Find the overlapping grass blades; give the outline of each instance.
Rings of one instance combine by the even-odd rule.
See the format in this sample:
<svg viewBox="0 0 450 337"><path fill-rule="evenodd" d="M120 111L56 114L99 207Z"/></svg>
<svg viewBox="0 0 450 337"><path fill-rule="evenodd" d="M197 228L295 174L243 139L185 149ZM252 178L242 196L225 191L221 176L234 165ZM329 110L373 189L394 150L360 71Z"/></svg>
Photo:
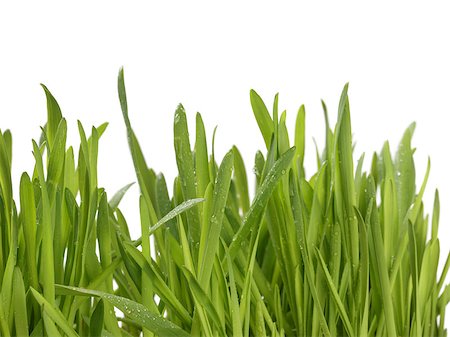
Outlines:
<svg viewBox="0 0 450 337"><path fill-rule="evenodd" d="M258 151L255 158L256 191L254 197L250 196L245 165L237 147L233 146L221 161L217 162L213 147L209 148L202 116L196 114L195 145L191 146L185 109L179 105L174 120L174 149L179 172L169 193L165 178L148 167L128 114L123 70L119 72L118 89L131 154L141 195L139 200L141 237L130 238L129 226L120 210L120 201L131 185L126 185L112 196L97 184L97 161L100 139L108 124L92 128L89 136L78 122L80 141L78 156L66 145L67 125L56 100L44 85L48 114L40 141L32 144L36 164L32 173L21 175L18 208L14 200L11 177L12 139L10 131L0 132L0 335L7 336L243 336L446 336L445 310L450 298L450 286L444 286L450 263L448 252L443 271L438 277L439 245L438 230L440 201L437 192L431 218L427 214L422 200L430 169L430 164L418 191L411 143L415 125L411 125L405 132L394 158L387 142L380 152L373 155L369 173L363 170L364 155L354 164L349 102L345 85L339 104L337 125L331 130L325 104L325 148L317 157L317 171L309 176L305 170L305 109L302 105L297 114L293 147L287 131L286 112L279 114L277 94L274 100L272 114L256 91L250 91L250 102L266 147L266 155Z"/></svg>

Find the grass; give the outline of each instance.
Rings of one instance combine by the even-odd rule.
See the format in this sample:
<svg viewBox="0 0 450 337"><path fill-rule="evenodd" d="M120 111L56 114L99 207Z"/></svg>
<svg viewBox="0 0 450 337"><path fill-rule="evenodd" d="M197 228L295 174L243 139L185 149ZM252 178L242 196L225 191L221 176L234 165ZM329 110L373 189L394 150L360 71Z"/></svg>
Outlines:
<svg viewBox="0 0 450 337"><path fill-rule="evenodd" d="M438 230L440 202L437 192L431 217L425 214L423 196L431 165L417 190L412 141L415 124L407 127L394 158L387 142L371 159L371 170L363 172L364 155L354 163L349 103L345 85L339 104L337 125L331 129L324 104L326 147L317 156L317 171L307 177L303 164L305 153L305 110L303 106L298 110L293 147L287 131L285 112L279 114L276 95L272 115L256 92L250 91L250 103L266 146L265 153L257 151L254 165L256 192L251 200L244 162L237 148L233 146L220 162L215 160L214 147L209 148L201 115L196 115L195 144L191 146L185 110L180 104L176 110L174 120L174 148L179 173L170 193L163 175L148 168L128 113L123 71L119 72L118 89L131 154L141 195L139 199L141 238L131 238L128 224L120 210L120 202L130 184L111 196L97 184L98 143L108 124L92 128L89 135L79 122L80 145L78 155L66 143L67 125L56 100L44 85L48 116L39 141L33 141L34 171L21 175L18 205L13 198L11 175L12 138L9 130L0 133L0 335L5 336L237 336L446 336L445 310L450 298L450 288L445 282L450 260L448 253L443 271L438 276L439 246Z"/></svg>

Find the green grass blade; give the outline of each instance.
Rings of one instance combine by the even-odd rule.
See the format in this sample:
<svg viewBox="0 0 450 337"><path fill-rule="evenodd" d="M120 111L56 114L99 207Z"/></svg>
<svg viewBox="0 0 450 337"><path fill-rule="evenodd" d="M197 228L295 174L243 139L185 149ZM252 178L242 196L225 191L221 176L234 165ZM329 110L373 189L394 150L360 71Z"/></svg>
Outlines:
<svg viewBox="0 0 450 337"><path fill-rule="evenodd" d="M440 292L445 281L447 273L450 267L450 251L449 251L442 271L439 280L437 287L437 291Z"/></svg>
<svg viewBox="0 0 450 337"><path fill-rule="evenodd" d="M53 304L55 300L55 291L54 286L55 278L54 274L53 237L53 232L51 218L51 212L49 198L46 185L46 182L44 178L44 173L41 153L37 144L33 140L34 155L36 162L36 166L39 178L40 188L41 186L42 217L42 233L43 237L42 242L42 250L41 255L42 263L46 265L45 270L41 270L42 275L41 276L43 291L46 300Z"/></svg>
<svg viewBox="0 0 450 337"><path fill-rule="evenodd" d="M413 135L415 127L415 122L407 128L399 145L396 158L396 180L398 188L398 194L399 220L402 222L409 208L413 201L415 194L415 170L413 156L413 151L411 148L411 139Z"/></svg>
<svg viewBox="0 0 450 337"><path fill-rule="evenodd" d="M205 199L201 198L198 198L185 201L170 211L164 216L155 224L149 228L149 235L151 235L157 230L166 224L171 222L171 220L200 203L204 202ZM142 237L134 241L136 246L140 245L142 241Z"/></svg>
<svg viewBox="0 0 450 337"><path fill-rule="evenodd" d="M36 252L36 235L37 231L36 226L36 210L33 186L27 173L23 173L20 183L20 201L21 213L23 221L23 230L25 242L26 256L28 283L36 289L40 289L38 277L37 266L35 262Z"/></svg>
<svg viewBox="0 0 450 337"><path fill-rule="evenodd" d="M440 207L440 203L438 190L436 190L435 193L432 221L432 232L431 238L434 242L437 238L439 223Z"/></svg>
<svg viewBox="0 0 450 337"><path fill-rule="evenodd" d="M148 259L152 258L151 257L150 236L149 233L150 223L149 210L142 194L139 200L141 225L142 241L141 245L142 249L142 255ZM153 298L153 283L151 277L146 273L141 273L141 291L142 299L141 303L148 309L156 313L157 312L157 308ZM143 333L144 337L148 337L152 336L148 331L144 329Z"/></svg>
<svg viewBox="0 0 450 337"><path fill-rule="evenodd" d="M409 245L412 282L412 304L415 310L414 317L415 315L415 330L418 335L422 334L422 329L421 320L422 316L421 311L422 309L420 305L419 298L419 269L417 255L417 246L415 234L413 224L409 221L408 225ZM414 325L410 328L413 329Z"/></svg>
<svg viewBox="0 0 450 337"><path fill-rule="evenodd" d="M48 313L48 311L46 309L47 305L44 304L43 307L44 311L43 314L43 319L45 328L46 336L62 337L62 336L59 331L55 325L55 323Z"/></svg>
<svg viewBox="0 0 450 337"><path fill-rule="evenodd" d="M262 135L264 139L267 149L269 149L272 136L274 131L273 122L271 118L267 108L260 96L252 89L250 92L250 100L254 115L260 129Z"/></svg>
<svg viewBox="0 0 450 337"><path fill-rule="evenodd" d="M57 131L55 135L54 143L49 156L49 161L47 173L47 181L48 181L56 185L59 181L64 168L65 156L66 141L67 131L67 124L64 118L62 118L58 126Z"/></svg>
<svg viewBox="0 0 450 337"><path fill-rule="evenodd" d="M392 300L391 287L389 279L387 263L385 259L383 244L381 230L378 221L373 221L369 227L369 236L373 242L374 253L376 264L377 276L375 276L378 280L381 289L385 321L386 319L387 336L392 337L397 336L396 328L394 318L394 312Z"/></svg>
<svg viewBox="0 0 450 337"><path fill-rule="evenodd" d="M190 325L191 323L191 317L187 311L180 302L172 291L167 285L164 281L160 274L155 268L154 264L150 262L143 256L141 252L136 249L132 244L126 243L125 248L127 252L135 262L139 265L143 272L147 274L151 280L155 291L159 297L163 299L166 304L171 307L184 322L185 324Z"/></svg>
<svg viewBox="0 0 450 337"><path fill-rule="evenodd" d="M21 272L19 267L16 266L14 270L13 283L13 299L14 317L16 332L16 336L24 336L24 337L29 335L28 327L29 327L28 323L27 306L26 299L25 286L23 280L23 276Z"/></svg>
<svg viewBox="0 0 450 337"><path fill-rule="evenodd" d="M243 214L247 213L250 206L248 187L248 182L244 162L240 153L237 147L233 146L232 150L234 159L234 180L236 184L237 195L241 209Z"/></svg>
<svg viewBox="0 0 450 337"><path fill-rule="evenodd" d="M327 283L333 299L335 302L339 311L339 313L343 321L345 327L349 336L355 336L354 331L346 310L343 303L333 282L332 278L330 274L323 258L319 250L316 247L316 252L319 259L322 270L324 271Z"/></svg>
<svg viewBox="0 0 450 337"><path fill-rule="evenodd" d="M61 110L56 100L48 89L44 84L40 84L44 90L46 96L47 104L47 124L45 130L46 130L46 134L50 149L53 148L53 143L57 132L58 126L62 118Z"/></svg>
<svg viewBox="0 0 450 337"><path fill-rule="evenodd" d="M275 163L265 178L256 195L248 212L245 216L242 226L235 235L229 249L230 257L233 259L250 232L257 224L263 211L277 184L286 172L290 165L295 152L295 146L281 156Z"/></svg>
<svg viewBox="0 0 450 337"><path fill-rule="evenodd" d="M118 207L122 199L131 186L135 185L134 184L134 182L129 184L128 184L123 187L117 191L109 201L109 206L114 210Z"/></svg>
<svg viewBox="0 0 450 337"><path fill-rule="evenodd" d="M225 156L219 168L214 188L212 204L212 210L209 221L209 232L204 234L202 232L202 237L207 238L204 242L204 249L199 251L199 282L204 289L207 289L211 274L215 256L219 246L219 240L221 232L224 213L230 187L233 165L233 152L229 151Z"/></svg>
<svg viewBox="0 0 450 337"><path fill-rule="evenodd" d="M9 229L11 225L11 219L9 215L11 214L13 191L12 192L11 169L11 160L7 143L4 134L0 131L0 185L2 201L4 205L6 220L5 218L7 228ZM5 247L1 247L6 250L8 248L8 244L5 244ZM11 233L4 233L9 235Z"/></svg>
<svg viewBox="0 0 450 337"><path fill-rule="evenodd" d="M353 207L356 206L356 196L354 183L353 160L353 151L352 134L350 118L350 110L347 93L348 89L348 84L346 84L342 92L339 104L338 117L338 121L335 133L336 137L335 150L336 169L340 175L339 183L336 187L336 191L340 193L343 203L344 219L340 220L348 223L348 231L345 233L347 237L346 242L348 243L350 256L352 263L352 274L355 275L359 265L359 258L358 227L356 218Z"/></svg>
<svg viewBox="0 0 450 337"><path fill-rule="evenodd" d="M305 176L304 175L304 169L303 167L305 151L305 108L303 104L299 109L297 115L295 126L295 144L296 150L295 161L297 169L301 177Z"/></svg>
<svg viewBox="0 0 450 337"><path fill-rule="evenodd" d="M180 104L176 110L174 120L174 143L180 182L184 200L189 200L197 197L194 161L190 145L186 116L183 106ZM197 209L191 209L187 211L188 233L194 247L200 242L200 226L199 213ZM194 254L194 258L198 255Z"/></svg>
<svg viewBox="0 0 450 337"><path fill-rule="evenodd" d="M208 314L208 316L214 323L221 336L226 336L226 333L224 327L221 323L221 320L214 305L211 301L210 297L206 294L203 288L192 273L186 268L181 268L188 282L189 287L191 290L193 295L205 310Z"/></svg>
<svg viewBox="0 0 450 337"><path fill-rule="evenodd" d="M198 197L203 197L207 186L210 180L209 174L208 159L208 154L206 138L205 130L203 121L200 113L196 113L196 130L195 153L195 164L197 183L197 189Z"/></svg>
<svg viewBox="0 0 450 337"><path fill-rule="evenodd" d="M104 303L102 299L97 303L97 304L90 318L89 336L92 337L102 337L103 326L104 320Z"/></svg>
<svg viewBox="0 0 450 337"><path fill-rule="evenodd" d="M232 335L236 337L242 337L242 323L239 310L239 303L234 274L233 268L233 263L231 257L227 251L226 255L226 259L228 268L229 280L229 290L230 294L228 307L229 307L232 324Z"/></svg>
<svg viewBox="0 0 450 337"><path fill-rule="evenodd" d="M240 311L241 319L244 323L244 336L248 337L250 333L249 326L251 317L250 313L251 293L251 284L253 280L253 273L255 262L258 245L259 244L260 228L259 228L255 238L253 246L247 267L245 278L240 301Z"/></svg>
<svg viewBox="0 0 450 337"><path fill-rule="evenodd" d="M78 335L72 327L68 323L63 315L60 310L55 307L43 296L33 288L30 288L32 294L41 307L42 305L45 312L51 319L54 322L62 329L67 336L72 337L78 337Z"/></svg>
<svg viewBox="0 0 450 337"><path fill-rule="evenodd" d="M163 217L154 225L150 227L150 234L154 233L155 231L165 224L179 215L191 209L198 204L203 202L205 200L202 198L196 198L189 200L185 201L179 205L177 206Z"/></svg>
<svg viewBox="0 0 450 337"><path fill-rule="evenodd" d="M152 199L153 194L151 190L152 183L150 173L137 138L131 126L131 125L128 113L128 109L125 86L124 79L124 73L123 68L121 68L118 77L118 89L119 99L121 106L122 113L127 131L128 142L138 182L141 192L144 196L151 214L150 214L152 222L156 222L157 218L154 209L155 202Z"/></svg>
<svg viewBox="0 0 450 337"><path fill-rule="evenodd" d="M429 299L432 294L432 290L436 283L437 282L436 278L439 259L439 253L440 249L438 240L433 240L435 241L431 241L426 245L420 269L420 273L418 283L418 302L420 307L424 308Z"/></svg>
<svg viewBox="0 0 450 337"><path fill-rule="evenodd" d="M316 277L309 254L309 250L305 234L302 203L303 203L300 198L300 194L296 185L294 177L292 173L290 173L290 194L292 199L293 215L297 236L298 243L302 257L303 262L305 266L305 272L313 300L318 309L317 309L320 321L320 325L325 336L331 337L327 322L325 318L314 280Z"/></svg>
<svg viewBox="0 0 450 337"><path fill-rule="evenodd" d="M146 307L141 304L123 297L118 296L95 290L89 290L75 287L63 286L57 286L69 295L90 296L99 297L110 303L125 314L137 324L161 336L174 337L189 337L190 335L184 330L159 315L150 312Z"/></svg>

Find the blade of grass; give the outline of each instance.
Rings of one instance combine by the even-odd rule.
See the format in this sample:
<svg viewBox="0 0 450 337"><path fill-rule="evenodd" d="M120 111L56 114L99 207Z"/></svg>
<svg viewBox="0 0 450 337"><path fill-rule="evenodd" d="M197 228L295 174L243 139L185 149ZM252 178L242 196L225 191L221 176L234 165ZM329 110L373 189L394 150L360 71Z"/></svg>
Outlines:
<svg viewBox="0 0 450 337"><path fill-rule="evenodd" d="M254 90L250 90L250 100L253 112L265 142L267 149L269 149L272 135L274 131L273 122L267 109L263 101L259 95Z"/></svg>
<svg viewBox="0 0 450 337"><path fill-rule="evenodd" d="M59 105L56 100L48 89L45 85L41 83L41 87L42 87L45 93L47 102L47 123L45 128L47 137L49 143L49 147L52 148L54 139L55 139L59 123L62 118L62 114Z"/></svg>
<svg viewBox="0 0 450 337"><path fill-rule="evenodd" d="M128 184L123 187L115 193L111 199L109 201L109 206L114 210L118 207L122 199L131 186L135 185L134 184L134 182L129 184Z"/></svg>
<svg viewBox="0 0 450 337"><path fill-rule="evenodd" d="M281 156L275 163L265 178L258 191L247 214L244 217L242 226L233 238L233 240L229 248L229 253L232 260L233 260L244 241L253 228L256 226L265 207L274 189L282 176L283 176L290 165L295 152L295 146Z"/></svg>
<svg viewBox="0 0 450 337"><path fill-rule="evenodd" d="M33 140L33 151L36 162L36 166L39 178L40 188L41 186L42 217L42 223L43 233L41 259L47 267L42 272L41 277L43 290L45 298L49 303L53 304L55 300L55 296L54 281L55 281L53 265L54 258L53 253L53 233L51 219L51 212L49 199L45 180L41 153L39 148Z"/></svg>
<svg viewBox="0 0 450 337"><path fill-rule="evenodd" d="M182 105L180 104L176 110L174 120L174 143L177 163L183 196L185 200L193 199L197 197L196 184L196 179L193 156L191 150L189 139L189 134L187 125L186 114ZM199 213L197 209L190 209L187 213L188 235L194 248L199 244L201 232L200 227ZM194 259L198 256L194 249Z"/></svg>
<svg viewBox="0 0 450 337"><path fill-rule="evenodd" d="M380 285L382 296L382 300L384 308L384 315L386 322L387 336L392 337L397 336L396 328L394 318L392 298L390 280L389 282L388 267L385 258L383 246L383 243L380 226L378 221L373 221L369 227L369 236L373 242L374 251L373 253L375 257L377 274L378 281Z"/></svg>
<svg viewBox="0 0 450 337"><path fill-rule="evenodd" d="M90 290L74 287L58 285L59 290L64 290L67 294L74 295L84 296L99 297L115 306L118 309L124 313L140 326L144 327L158 335L170 337L170 336L177 337L189 337L188 333L179 327L162 317L149 311L146 307L141 304L122 297L94 290Z"/></svg>
<svg viewBox="0 0 450 337"><path fill-rule="evenodd" d="M225 337L226 333L224 327L221 323L221 320L214 305L211 301L210 297L206 294L202 287L193 274L186 268L181 268L188 282L188 284L191 290L193 295L200 304L202 308L204 308L208 315L214 323L220 335L221 336Z"/></svg>
<svg viewBox="0 0 450 337"><path fill-rule="evenodd" d="M298 111L295 126L295 142L296 152L295 159L296 157L295 163L296 168L297 166L297 171L300 177L304 177L304 169L303 165L305 152L305 106L302 104Z"/></svg>
<svg viewBox="0 0 450 337"><path fill-rule="evenodd" d="M208 161L208 154L207 147L205 130L203 121L200 113L196 113L196 130L195 153L195 164L197 183L197 197L203 197L207 186L210 180L209 174Z"/></svg>
<svg viewBox="0 0 450 337"><path fill-rule="evenodd" d="M27 306L26 299L25 286L23 280L23 276L21 272L19 267L16 266L14 269L13 282L13 299L14 317L16 332L16 336L24 336L24 337L29 335L28 327L29 327L28 323Z"/></svg>
<svg viewBox="0 0 450 337"><path fill-rule="evenodd" d="M97 303L97 304L90 318L89 336L92 337L102 337L104 318L104 303L102 299Z"/></svg>
<svg viewBox="0 0 450 337"><path fill-rule="evenodd" d="M43 308L44 312L48 315L50 319L58 325L64 332L67 336L72 337L78 337L78 335L72 327L68 323L63 315L60 310L55 307L43 296L33 288L30 288L31 292L35 299ZM47 324L46 327L47 330Z"/></svg>
<svg viewBox="0 0 450 337"><path fill-rule="evenodd" d="M325 274L326 280L333 299L335 302L339 311L339 313L343 321L345 327L349 336L355 336L354 331L346 310L342 301L333 282L332 278L330 274L323 258L319 250L316 247L316 252L320 262L320 265Z"/></svg>
<svg viewBox="0 0 450 337"><path fill-rule="evenodd" d="M219 246L219 241L224 213L230 187L233 165L233 152L229 151L225 156L219 168L214 188L212 204L212 210L209 221L209 233L202 233L202 238L207 238L202 242L204 249L199 250L199 282L203 289L208 289L208 285L210 278L214 261L214 258Z"/></svg>
<svg viewBox="0 0 450 337"><path fill-rule="evenodd" d="M140 267L145 274L149 276L154 287L155 292L157 293L159 297L163 299L166 304L172 308L183 321L185 324L190 325L191 323L191 318L189 314L173 293L171 289L167 286L160 274L155 268L154 262L149 262L133 245L129 243L125 243L125 248L127 252L131 257Z"/></svg>
<svg viewBox="0 0 450 337"><path fill-rule="evenodd" d="M310 259L309 250L306 240L303 217L302 202L300 198L300 194L297 187L292 173L290 173L290 193L292 200L292 210L295 224L297 231L297 238L303 262L305 266L305 272L313 300L318 309L320 323L324 336L332 337L328 327L318 295L314 280L316 276Z"/></svg>

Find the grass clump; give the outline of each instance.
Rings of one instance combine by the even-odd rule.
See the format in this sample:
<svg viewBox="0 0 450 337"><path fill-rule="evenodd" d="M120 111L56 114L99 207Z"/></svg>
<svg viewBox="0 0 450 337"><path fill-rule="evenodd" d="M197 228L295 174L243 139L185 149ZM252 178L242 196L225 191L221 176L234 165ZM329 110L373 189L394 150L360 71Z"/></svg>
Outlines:
<svg viewBox="0 0 450 337"><path fill-rule="evenodd" d="M293 147L287 131L285 111L279 115L276 95L272 115L256 92L250 92L251 105L266 146L265 153L257 151L254 166L257 192L251 201L244 162L237 148L233 146L220 162L215 160L214 149L209 153L201 114L196 115L195 144L191 147L185 110L179 105L174 120L174 147L179 172L170 194L164 176L148 168L129 118L122 69L118 81L119 98L127 131L129 146L141 194L139 199L141 238L130 238L128 223L118 207L130 184L111 197L97 183L97 158L99 141L108 124L92 128L89 136L79 122L80 145L77 157L66 143L67 126L58 104L46 87L48 117L39 142L32 141L35 164L32 174L22 174L18 203L13 199L11 175L12 139L9 131L0 132L0 333L4 336L199 336L446 336L445 310L450 298L450 287L444 284L450 261L448 254L442 274L437 271L440 252L438 233L439 199L437 191L431 220L425 213L422 200L430 167L417 190L411 141L415 125L407 127L394 158L388 143L372 156L370 172L363 172L363 155L354 166L349 104L345 85L338 108L338 122L333 129L329 124L325 105L325 148L317 157L317 171L307 178L303 164L305 153L305 110L303 106L298 110Z"/></svg>

